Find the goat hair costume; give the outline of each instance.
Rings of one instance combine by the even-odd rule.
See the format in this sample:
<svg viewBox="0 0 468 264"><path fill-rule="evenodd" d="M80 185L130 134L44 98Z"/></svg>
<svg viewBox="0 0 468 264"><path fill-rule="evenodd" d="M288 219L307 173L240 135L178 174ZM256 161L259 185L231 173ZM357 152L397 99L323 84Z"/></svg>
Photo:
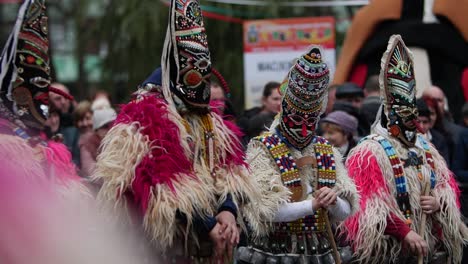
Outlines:
<svg viewBox="0 0 468 264"><path fill-rule="evenodd" d="M361 196L360 204L361 210L346 221L344 226L355 251L356 259L362 263L381 263L383 258L388 263L407 263L403 261L409 255L402 247L402 241L410 230L418 232L423 213L420 204L420 198L423 193L423 186L430 186L430 194L438 200L441 206L439 211L428 215L423 238L429 246L430 261L434 261L440 251L451 257L454 263L461 263L463 242L468 238L467 229L461 219L458 200L459 190L454 178L444 160L434 147L423 138L417 131L416 87L411 53L399 35L395 35L390 38L387 49L381 60L380 86L383 103L373 127L372 134L362 140L351 152L347 160L348 174L354 179ZM392 227L397 230L397 234L391 231Z"/></svg>
<svg viewBox="0 0 468 264"><path fill-rule="evenodd" d="M195 223L196 218L210 219L222 210L229 210L235 214L241 223L241 207L244 202L254 202L256 194L248 177L242 147L239 140L240 132L235 125L225 120L209 108L211 63L206 34L203 25L203 19L198 0L179 1L172 0L169 24L162 59L162 68L158 68L139 88L131 102L123 106L113 126L103 140L93 177L104 183L98 195L99 200L126 207L130 205L137 208L142 218L144 228L148 237L162 253L174 246L179 246L189 242L197 241L200 236ZM226 200L232 201L231 205L226 207Z"/></svg>
<svg viewBox="0 0 468 264"><path fill-rule="evenodd" d="M49 91L53 90L50 86L50 81L48 26L44 0L26 0L20 7L15 26L8 39L0 58L0 159L9 161L12 170L17 171L19 175L23 175L31 180L57 183L64 192L83 189L75 167L71 161L71 155L63 144L46 140L43 132L48 114L48 97Z"/></svg>
<svg viewBox="0 0 468 264"><path fill-rule="evenodd" d="M238 258L241 263L297 263L301 259L306 259L306 263L335 263L331 243L334 238L327 234L327 221L328 215L336 221L341 221L358 209L358 195L354 183L350 180L344 167L340 153L323 138L315 135L316 126L326 105L329 76L329 70L327 64L323 62L321 49L317 46L313 46L296 61L280 88L283 95L282 110L271 126L270 131L251 140L247 152L247 159L261 197L259 203L246 205L245 214L257 216L249 218L249 226L252 230L249 246L238 249ZM323 187L327 187L335 190L339 197L336 205L330 207L328 212L322 208L312 211L312 200L313 193Z"/></svg>

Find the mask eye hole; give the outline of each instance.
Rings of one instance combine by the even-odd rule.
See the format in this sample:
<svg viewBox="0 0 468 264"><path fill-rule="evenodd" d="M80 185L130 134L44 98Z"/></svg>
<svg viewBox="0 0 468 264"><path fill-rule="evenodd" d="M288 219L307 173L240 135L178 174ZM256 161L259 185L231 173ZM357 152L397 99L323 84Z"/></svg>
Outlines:
<svg viewBox="0 0 468 264"><path fill-rule="evenodd" d="M195 66L201 70L205 70L208 69L208 68L211 64L209 60L203 59L201 60L200 60L194 63Z"/></svg>
<svg viewBox="0 0 468 264"><path fill-rule="evenodd" d="M301 125L304 121L304 119L300 116L295 114L292 114L288 115L288 118L296 124L294 125Z"/></svg>
<svg viewBox="0 0 468 264"><path fill-rule="evenodd" d="M50 86L50 80L40 77L35 77L31 79L30 78L30 83L40 88L48 88L46 87Z"/></svg>
<svg viewBox="0 0 468 264"><path fill-rule="evenodd" d="M305 121L308 127L312 127L317 121L317 118L312 116L312 117L307 118Z"/></svg>

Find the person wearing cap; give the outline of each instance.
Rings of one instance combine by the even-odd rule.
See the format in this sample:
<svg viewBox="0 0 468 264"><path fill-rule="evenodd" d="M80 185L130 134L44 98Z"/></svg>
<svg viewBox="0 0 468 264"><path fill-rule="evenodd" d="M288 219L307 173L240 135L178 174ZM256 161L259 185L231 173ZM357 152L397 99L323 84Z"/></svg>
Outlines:
<svg viewBox="0 0 468 264"><path fill-rule="evenodd" d="M83 177L87 177L91 176L94 170L98 154L98 150L102 140L110 129L112 124L115 120L117 115L114 109L110 108L102 108L94 111L92 116L93 130L86 133L81 137L79 143L81 163L81 169L80 173Z"/></svg>
<svg viewBox="0 0 468 264"><path fill-rule="evenodd" d="M348 82L338 86L336 89L335 95L336 101L342 101L350 103L354 108L360 109L362 105L364 97L364 93L363 89L356 84L354 83Z"/></svg>
<svg viewBox="0 0 468 264"><path fill-rule="evenodd" d="M358 120L358 136L363 137L369 134L370 130L370 126L365 116L361 111L362 106L364 98L364 90L354 83L348 82L337 86L335 94L336 99L334 105L333 103L332 111L344 111L353 116Z"/></svg>
<svg viewBox="0 0 468 264"><path fill-rule="evenodd" d="M348 247L338 248L330 223L336 223L344 220L359 209L357 189L349 178L342 162L341 153L324 138L316 135L316 128L321 115L325 111L329 80L329 68L323 61L321 47L313 45L293 65L280 88L282 94L281 111L274 120L268 132L252 139L247 150L247 160L250 166L251 176L256 182L256 187L261 194L261 200L254 204L247 204L244 209L246 215L261 216L261 218L251 217L248 222L251 229L248 246L239 247L237 254L237 263L319 263L328 264L337 263L341 259L343 264L348 262L352 254Z"/></svg>
<svg viewBox="0 0 468 264"><path fill-rule="evenodd" d="M369 77L364 87L365 95L362 105L361 110L361 114L364 116L370 128L370 126L374 123L376 115L381 104L380 93L380 89L379 84L378 75L374 75Z"/></svg>
<svg viewBox="0 0 468 264"><path fill-rule="evenodd" d="M417 86L414 74L412 53L406 46L400 35L392 35L381 61L380 84L382 103L372 128L372 134L362 140L349 154L346 163L350 177L354 180L360 192L360 200L361 210L346 220L343 226L347 237L353 248L357 263L383 264L400 263L461 263L464 243L468 240L468 230L461 217L459 205L459 188L444 159L436 149L419 133L421 129L418 121L418 110L416 104L416 90Z"/></svg>
<svg viewBox="0 0 468 264"><path fill-rule="evenodd" d="M321 128L322 136L326 139L335 147L339 150L343 157L344 162L348 154L351 149L356 145L356 141L354 138L357 133L358 122L356 118L343 111L334 111L327 115L321 122Z"/></svg>

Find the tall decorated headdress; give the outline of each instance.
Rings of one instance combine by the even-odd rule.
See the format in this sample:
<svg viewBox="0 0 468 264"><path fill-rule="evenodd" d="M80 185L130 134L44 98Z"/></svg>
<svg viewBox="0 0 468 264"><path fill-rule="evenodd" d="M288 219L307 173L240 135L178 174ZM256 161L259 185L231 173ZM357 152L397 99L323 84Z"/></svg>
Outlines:
<svg viewBox="0 0 468 264"><path fill-rule="evenodd" d="M385 116L382 120L382 125L387 128L390 134L398 139L407 146L414 146L416 138L417 122L418 113L416 103L416 88L413 64L413 57L411 52L405 45L400 35L393 35L390 39L386 51L383 56L381 62L381 70L379 80L381 91L381 95L383 102L383 112Z"/></svg>
<svg viewBox="0 0 468 264"><path fill-rule="evenodd" d="M311 46L309 50L298 59L290 70L285 80L280 87L281 94L283 94L281 118L278 129L287 142L298 149L302 149L310 143L315 133L316 127L321 115L325 110L328 96L329 70L327 64L323 61L321 48L318 46Z"/></svg>
<svg viewBox="0 0 468 264"><path fill-rule="evenodd" d="M25 0L19 10L17 21L2 53L0 60L0 115L5 118L21 126L36 129L43 129L48 113L48 95L50 83L50 71L48 49L49 45L48 36L48 19L45 13L45 0Z"/></svg>
<svg viewBox="0 0 468 264"><path fill-rule="evenodd" d="M211 65L210 53L200 5L198 0L172 0L168 28L164 48L162 60L163 86L165 97L169 99L170 96L167 89L171 90L177 98L181 100L189 108L204 109L208 109L210 97L210 87Z"/></svg>

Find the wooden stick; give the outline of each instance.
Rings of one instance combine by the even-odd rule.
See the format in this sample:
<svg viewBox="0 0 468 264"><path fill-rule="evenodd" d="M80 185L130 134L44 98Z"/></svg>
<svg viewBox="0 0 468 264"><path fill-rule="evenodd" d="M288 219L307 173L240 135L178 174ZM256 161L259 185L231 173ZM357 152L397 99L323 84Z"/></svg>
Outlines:
<svg viewBox="0 0 468 264"><path fill-rule="evenodd" d="M333 231L331 227L331 225L328 214L328 210L324 209L322 210L324 210L327 233L329 237L330 242L333 250L335 261L336 264L341 264L341 258L336 244Z"/></svg>
<svg viewBox="0 0 468 264"><path fill-rule="evenodd" d="M425 228L427 219L427 215L424 213L423 213L419 228L419 235L424 239ZM423 193L424 196L428 196L430 191L430 181L428 180L426 180L426 182L424 186ZM424 258L425 257L421 254L419 254L418 257L418 264L423 264Z"/></svg>

